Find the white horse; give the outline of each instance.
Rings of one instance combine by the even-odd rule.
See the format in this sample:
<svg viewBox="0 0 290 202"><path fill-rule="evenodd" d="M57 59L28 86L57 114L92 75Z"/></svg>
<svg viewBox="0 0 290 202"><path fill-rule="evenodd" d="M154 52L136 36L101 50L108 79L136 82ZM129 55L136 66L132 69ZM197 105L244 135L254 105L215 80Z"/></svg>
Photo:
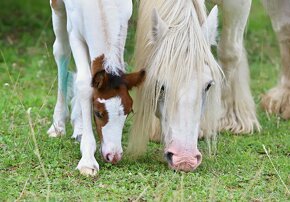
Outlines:
<svg viewBox="0 0 290 202"><path fill-rule="evenodd" d="M220 86L220 73L209 51L209 46L204 41L214 43L215 39L217 23L215 10L212 11L207 20L205 18L204 0L157 0L153 1L141 0L139 7L139 18L137 32L136 59L137 67L147 67L148 76L144 86L137 91L136 113L129 144L129 152L137 155L144 152L150 135L152 139L158 140L162 139L165 143L165 155L171 168L188 171L196 169L202 159L197 147L197 137L199 133L207 138L216 136L214 131L228 130L237 134L251 133L255 130L260 131L260 125L256 116L255 105L250 91L248 63L243 42L243 36L251 5L251 0L211 0L220 6L223 16L223 27L218 47L218 57L225 76L225 82ZM283 69L279 85L268 92L262 99L262 106L271 113L276 113L286 119L290 118L290 8L290 0L262 0L271 18L274 29L279 39ZM205 92L211 84L216 83L209 92ZM154 112L161 121L161 132L159 121L153 116ZM220 96L219 86L222 90Z"/></svg>
<svg viewBox="0 0 290 202"><path fill-rule="evenodd" d="M123 57L124 48L127 32L128 21L132 13L132 0L84 0L80 1L76 0L51 0L53 27L56 38L53 48L53 51L58 68L58 95L53 117L53 123L48 132L50 136L55 137L65 134L65 123L68 116L68 106L70 90L72 83L75 83L74 94L72 105L72 113L71 118L74 129L73 137L76 138L82 137L80 146L81 148L82 157L77 166L81 173L87 175L95 175L100 168L94 156L96 145L92 127L92 96L93 94L94 112L98 132L101 142L101 153L105 160L109 162L115 163L121 159L122 153L121 139L122 135L122 131L126 117L132 110L132 100L128 92L133 86L137 86L144 78L144 71L131 74L125 74L125 68ZM68 64L70 59L71 51L77 68L75 82L68 70Z"/></svg>

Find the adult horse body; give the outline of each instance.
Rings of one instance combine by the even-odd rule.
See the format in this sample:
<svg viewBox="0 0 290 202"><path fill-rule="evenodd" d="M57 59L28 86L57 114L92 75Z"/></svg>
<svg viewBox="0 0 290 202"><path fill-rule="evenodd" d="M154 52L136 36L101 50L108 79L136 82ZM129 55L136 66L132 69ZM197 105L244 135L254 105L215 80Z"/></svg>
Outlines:
<svg viewBox="0 0 290 202"><path fill-rule="evenodd" d="M148 76L144 86L137 91L136 114L129 144L130 151L134 154L143 153L150 135L152 139L163 140L165 144L165 156L171 168L188 171L193 170L199 165L201 156L197 148L197 138L199 130L206 137L215 137L215 131L228 130L237 134L251 133L255 130L261 130L256 114L254 101L250 91L248 63L243 42L243 36L251 5L252 0L212 0L220 7L223 14L223 27L218 47L218 58L224 73L225 79L224 85L220 86L220 73L216 64L210 53L208 44L203 43L205 37L209 42L214 42L215 23L210 15L205 21L204 0L157 0L153 1L141 0L139 7L139 14L137 34L136 57L137 67L147 67ZM290 0L262 0L270 16L275 31L279 39L283 70L279 84L263 97L261 106L269 112L280 115L286 119L290 119L290 65L290 47L289 43L290 37ZM207 88L208 77L212 79L216 84L209 92L201 91ZM160 125L158 120L154 117L154 113L160 120ZM151 12L154 16L151 21ZM155 7L159 14L154 11ZM142 101L142 105L138 104Z"/></svg>
<svg viewBox="0 0 290 202"><path fill-rule="evenodd" d="M73 138L82 137L80 146L81 148L82 157L77 166L81 173L88 175L95 175L100 168L94 156L96 145L91 123L92 107L92 96L93 94L94 112L98 133L101 141L101 149L102 155L106 161L115 163L121 159L122 152L121 141L122 130L126 118L132 107L132 100L128 92L132 87L137 85L144 79L144 71L137 73L129 74L125 74L125 70L123 56L124 48L127 32L128 21L132 13L132 0L126 0L121 1L117 0L107 1L103 0L51 0L53 27L56 38L53 48L54 55L58 68L58 96L53 117L53 123L48 132L50 136L54 137L65 134L65 123L68 116L68 106L71 84L75 83L71 118L74 129ZM75 79L71 78L68 68L71 52L73 55L77 70Z"/></svg>

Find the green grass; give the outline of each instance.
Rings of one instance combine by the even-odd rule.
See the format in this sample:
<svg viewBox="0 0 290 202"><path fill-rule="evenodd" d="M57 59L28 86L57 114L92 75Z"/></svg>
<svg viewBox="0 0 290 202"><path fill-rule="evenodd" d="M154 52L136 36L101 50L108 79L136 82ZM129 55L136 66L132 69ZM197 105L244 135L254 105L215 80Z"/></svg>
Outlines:
<svg viewBox="0 0 290 202"><path fill-rule="evenodd" d="M280 66L279 59L279 51L269 19L258 1L254 1L246 35L246 43L251 69L251 86L257 105L259 119L263 127L263 131L252 135L238 136L226 133L221 134L218 139L218 148L217 155L213 157L207 156L206 142L200 142L200 147L204 156L203 162L196 172L190 173L174 172L168 168L162 156L162 146L154 143L150 143L146 155L137 161L133 161L125 157L116 167L105 163L101 160L99 152L96 156L101 168L98 176L93 178L81 176L75 168L80 158L79 144L75 143L70 137L72 130L68 123L67 136L55 139L48 138L46 131L51 124L53 109L55 104L57 88L56 78L57 72L51 49L54 38L50 21L50 9L47 1L36 1L32 0L22 1L11 0L1 2L0 13L0 114L0 201L11 201L17 199L32 201L45 200L47 196L50 201L86 200L117 201L150 201L154 200L171 201L285 201L290 200L289 196L269 160L262 145L266 147L273 162L286 186L290 187L290 122L282 120L275 116L268 117L259 107L260 96L276 84ZM132 67L131 62L133 47L135 22L131 22L128 42L126 52L126 59ZM46 178L38 158L26 111L30 106L33 127L42 163L47 174ZM125 150L127 145L127 133L130 126L128 122L124 131L124 139L123 143Z"/></svg>

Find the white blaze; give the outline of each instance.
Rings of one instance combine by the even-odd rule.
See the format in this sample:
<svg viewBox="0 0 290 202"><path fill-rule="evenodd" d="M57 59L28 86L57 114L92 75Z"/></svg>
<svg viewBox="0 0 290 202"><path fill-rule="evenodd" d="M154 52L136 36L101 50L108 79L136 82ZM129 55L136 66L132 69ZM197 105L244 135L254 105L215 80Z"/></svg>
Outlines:
<svg viewBox="0 0 290 202"><path fill-rule="evenodd" d="M108 123L103 127L102 128L103 139L102 146L102 152L106 154L109 153L113 153L111 154L118 153L118 154L122 153L122 147L121 142L122 136L122 132L127 115L124 114L124 108L122 104L121 99L120 97L115 97L107 100L101 99L99 99L99 102L104 104L106 109L108 113Z"/></svg>

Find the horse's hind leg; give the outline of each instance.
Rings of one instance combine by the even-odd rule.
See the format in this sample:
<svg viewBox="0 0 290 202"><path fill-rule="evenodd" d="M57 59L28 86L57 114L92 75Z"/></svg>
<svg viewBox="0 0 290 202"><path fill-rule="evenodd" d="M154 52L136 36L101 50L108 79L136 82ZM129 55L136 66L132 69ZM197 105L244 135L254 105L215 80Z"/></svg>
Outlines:
<svg viewBox="0 0 290 202"><path fill-rule="evenodd" d="M82 135L83 133L82 116L80 102L76 95L76 91L74 94L74 98L72 100L72 108L71 117L71 121L73 128L74 132L73 133L72 138L76 139L79 142L81 142Z"/></svg>
<svg viewBox="0 0 290 202"><path fill-rule="evenodd" d="M224 106L222 117L219 124L220 130L228 130L234 133L240 134L241 133L252 133L255 129L259 130L260 126L256 117L255 106L250 90L249 83L249 74L247 58L243 43L243 35L245 28L251 5L251 0L221 0L220 4L223 14L223 26L220 43L218 45L218 54L220 63L226 76L226 83L222 93L223 108Z"/></svg>
<svg viewBox="0 0 290 202"><path fill-rule="evenodd" d="M53 27L56 39L53 46L53 52L58 69L58 92L56 105L54 110L53 119L53 123L48 132L49 136L54 137L60 136L65 134L65 123L68 116L68 102L67 98L68 90L67 86L68 84L68 80L70 79L68 71L68 64L70 59L71 53L66 26L67 22L65 8L62 0L51 0L52 14Z"/></svg>
<svg viewBox="0 0 290 202"><path fill-rule="evenodd" d="M271 18L272 24L275 31L278 39L280 48L282 65L282 70L279 81L278 85L270 90L267 94L263 96L261 104L264 109L270 113L278 114L285 119L290 119L290 0L279 0L275 1L271 0L264 0L263 3Z"/></svg>

